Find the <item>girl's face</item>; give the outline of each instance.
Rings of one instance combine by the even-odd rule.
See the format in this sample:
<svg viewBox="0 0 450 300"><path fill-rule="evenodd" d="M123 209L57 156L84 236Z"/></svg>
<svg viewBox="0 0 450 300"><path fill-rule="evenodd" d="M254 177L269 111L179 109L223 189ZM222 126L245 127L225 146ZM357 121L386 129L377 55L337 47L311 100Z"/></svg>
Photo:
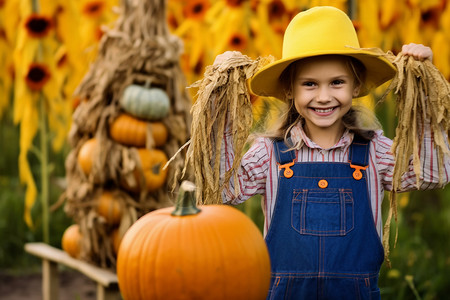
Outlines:
<svg viewBox="0 0 450 300"><path fill-rule="evenodd" d="M309 58L302 60L294 80L293 91L294 103L296 108L299 113L305 120L305 128L309 134L314 135L314 132L319 132L326 130L330 133L342 134L344 128L342 117L351 109L353 97L357 96L359 92L359 87L355 85L355 78L348 65L347 61L341 57L337 56L322 56Z"/></svg>

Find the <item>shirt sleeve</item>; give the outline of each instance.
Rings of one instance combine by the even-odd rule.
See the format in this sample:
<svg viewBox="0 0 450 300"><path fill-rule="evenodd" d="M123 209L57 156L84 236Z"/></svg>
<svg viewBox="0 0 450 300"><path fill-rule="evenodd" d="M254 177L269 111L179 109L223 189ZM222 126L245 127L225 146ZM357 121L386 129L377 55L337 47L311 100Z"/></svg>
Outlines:
<svg viewBox="0 0 450 300"><path fill-rule="evenodd" d="M429 124L424 124L423 128L424 132L419 151L420 161L420 178L417 179L414 169L412 156L409 160L409 169L401 176L401 188L396 192L404 192L418 189L423 190L439 188L444 186L449 182L450 166L450 160L449 155L445 154L440 154L436 146L431 129ZM392 141L383 136L378 136L377 149L378 167L384 189L390 191L392 190L392 183L395 160L393 153L391 151ZM448 143L447 134L443 132L443 134L446 139L448 149ZM440 158L443 155L443 164L439 164Z"/></svg>
<svg viewBox="0 0 450 300"><path fill-rule="evenodd" d="M236 189L233 179L230 180L230 184L225 186L225 188L222 194L224 203L236 205L245 201L256 194L264 194L266 187L266 180L270 162L270 158L268 154L268 140L264 138L258 138L244 155L241 161L237 176L239 185ZM222 145L221 162L221 166L220 170L221 176L232 167L234 156L231 136L226 133L224 137L224 141Z"/></svg>

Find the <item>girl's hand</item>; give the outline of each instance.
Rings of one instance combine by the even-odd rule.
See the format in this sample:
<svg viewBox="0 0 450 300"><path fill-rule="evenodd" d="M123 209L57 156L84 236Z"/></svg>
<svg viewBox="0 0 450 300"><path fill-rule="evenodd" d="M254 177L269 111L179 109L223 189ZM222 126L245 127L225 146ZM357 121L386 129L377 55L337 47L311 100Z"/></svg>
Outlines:
<svg viewBox="0 0 450 300"><path fill-rule="evenodd" d="M242 56L241 52L237 51L227 51L217 56L216 57L214 62L213 65L214 66L216 67L220 65L229 59L235 56Z"/></svg>
<svg viewBox="0 0 450 300"><path fill-rule="evenodd" d="M417 60L424 61L428 59L432 61L433 52L432 51L430 47L427 47L421 44L417 44L411 43L409 44L403 45L402 49L402 53L413 57Z"/></svg>

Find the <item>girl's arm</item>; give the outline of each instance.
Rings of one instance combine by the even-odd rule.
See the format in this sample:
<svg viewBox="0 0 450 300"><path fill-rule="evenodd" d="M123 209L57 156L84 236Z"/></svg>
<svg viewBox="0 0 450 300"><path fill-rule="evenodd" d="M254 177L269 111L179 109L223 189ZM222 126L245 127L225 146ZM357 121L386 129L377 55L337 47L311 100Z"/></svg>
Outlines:
<svg viewBox="0 0 450 300"><path fill-rule="evenodd" d="M269 167L269 156L265 139L258 139L242 158L237 174L237 182L235 182L231 176L229 183L225 183L225 187L222 193L223 202L235 205L243 202L252 196L258 194L265 194L265 184L267 171ZM213 128L211 137L215 145L217 139L222 139L220 158L220 182L223 183L225 175L232 167L235 157L233 142L233 134L232 130L234 120L228 113L225 123L225 128L223 136L217 136L213 133L220 132L217 128L217 123ZM228 60L237 59L243 55L237 51L229 51L217 56L214 62L213 67L217 69L226 68ZM216 99L211 99L213 104Z"/></svg>
<svg viewBox="0 0 450 300"><path fill-rule="evenodd" d="M442 187L450 182L450 159L449 155L444 154L440 154L435 144L429 120L424 120L422 125L420 120L418 126L423 132L423 139L420 144L420 177L418 180L415 172L412 157L409 162L409 170L402 175L401 186L399 192L417 189L422 190ZM382 175L384 188L388 190L392 190L392 178L394 166L394 156L390 151L386 151L382 158L383 163L380 170ZM433 53L431 48L418 44L411 43L402 47L402 53L411 56L420 61L428 60L432 60ZM450 151L447 133L443 129L442 134L446 139L447 150ZM440 157L443 155L443 165L439 165Z"/></svg>
<svg viewBox="0 0 450 300"><path fill-rule="evenodd" d="M224 189L222 194L224 203L227 203L235 205L239 204L247 200L251 197L257 194L265 194L266 188L266 181L270 163L270 156L268 153L268 141L263 138L258 138L248 151L246 152L241 161L241 165L238 172L238 193L235 192L235 184L233 180L230 180L229 188ZM233 162L234 156L231 138L227 131L225 133L221 156L221 169L220 167L221 178L231 167Z"/></svg>
<svg viewBox="0 0 450 300"><path fill-rule="evenodd" d="M450 182L450 158L448 155L444 155L444 165L438 165L440 155L435 145L432 132L428 123L423 127L424 133L424 137L420 144L420 176L418 180L414 169L412 157L409 161L409 170L402 175L401 188L396 192L403 192L417 189L422 190L440 188ZM377 145L377 153L380 154L378 161L378 167L384 189L388 191L392 191L392 182L395 163L394 155L390 150L390 144L384 139L382 144Z"/></svg>

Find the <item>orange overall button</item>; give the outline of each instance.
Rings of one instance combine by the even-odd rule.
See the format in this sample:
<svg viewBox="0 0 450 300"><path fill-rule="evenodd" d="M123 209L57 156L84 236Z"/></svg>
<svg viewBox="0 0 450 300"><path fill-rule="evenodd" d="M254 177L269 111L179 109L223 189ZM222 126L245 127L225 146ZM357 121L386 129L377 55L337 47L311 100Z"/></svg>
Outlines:
<svg viewBox="0 0 450 300"><path fill-rule="evenodd" d="M327 180L323 179L318 182L318 186L323 189L327 187L328 185L328 184Z"/></svg>
<svg viewBox="0 0 450 300"><path fill-rule="evenodd" d="M353 175L354 179L358 180L362 179L362 172L358 169L356 169L353 173Z"/></svg>
<svg viewBox="0 0 450 300"><path fill-rule="evenodd" d="M362 170L366 170L368 166L362 166L354 165L350 164L350 167L354 169L353 176L353 177L355 180L359 180L362 179L363 175L361 171Z"/></svg>
<svg viewBox="0 0 450 300"><path fill-rule="evenodd" d="M284 173L282 174L286 177L284 178L291 178L294 174L293 170L290 167L294 165L295 163L295 158L292 162L281 165L279 165L279 168L280 170L284 168Z"/></svg>

